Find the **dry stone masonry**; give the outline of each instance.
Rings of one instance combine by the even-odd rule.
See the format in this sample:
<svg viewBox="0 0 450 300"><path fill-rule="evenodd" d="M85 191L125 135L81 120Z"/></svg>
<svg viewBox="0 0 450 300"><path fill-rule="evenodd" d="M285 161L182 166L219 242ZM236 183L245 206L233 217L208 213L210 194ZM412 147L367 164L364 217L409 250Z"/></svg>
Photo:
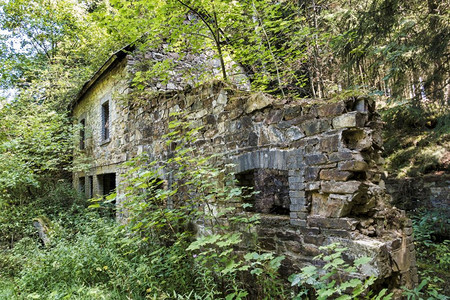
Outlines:
<svg viewBox="0 0 450 300"><path fill-rule="evenodd" d="M239 91L217 80L194 88L189 87L149 93L141 97L124 98L128 85L126 81L127 63L118 62L81 95L73 106L73 114L76 121L86 120L86 148L76 155L90 158L90 170L74 173L74 184L80 186L80 181L88 195L101 194L105 186L116 185L127 170L120 164L146 151L155 159L166 157L168 150L162 137L168 131L169 115L173 112L182 112L194 126L202 126L195 147L198 155L222 154L226 163L232 163L239 185L253 187L259 193L246 200L254 205L252 210L262 215L257 231L260 241L264 248L286 255L281 272L288 274L306 265L320 263L313 260L322 245L338 242L349 249L348 259L364 256L372 257L373 261L362 270L362 275L376 275L381 283L394 288L403 285L411 287L417 283L417 276L411 222L403 212L390 206L382 178L382 158L381 123L372 99L363 97L331 101L294 100L276 99L264 94ZM110 101L110 139L102 142L100 135L102 101Z"/></svg>
<svg viewBox="0 0 450 300"><path fill-rule="evenodd" d="M383 280L393 286L407 285L411 286L417 281L411 223L404 213L389 206L390 197L386 194L381 177L382 170L380 121L372 100L368 98L354 98L332 102L275 100L264 94L253 94L235 91L219 81L187 91L157 94L143 103L138 101L126 108L128 118L124 152L137 154L143 151L151 153L155 159L166 155L162 137L167 131L169 113L181 111L197 126L203 126L195 148L202 154L223 153L229 163L234 163L236 176L242 186L250 186L261 193L253 196L253 210L262 214L262 222L257 232L265 248L285 254L287 258L284 263L285 271L296 269L312 262L312 258L319 253L319 247L334 242L339 242L350 249L349 255L354 258L366 255L374 258L372 266L366 270L367 274L379 276Z"/></svg>
<svg viewBox="0 0 450 300"><path fill-rule="evenodd" d="M446 174L442 174L440 175L428 175L417 178L389 178L386 183L386 187L388 191L392 196L395 204L405 210L413 210L419 208L423 208L429 210L438 210L444 212L450 212L450 175Z"/></svg>

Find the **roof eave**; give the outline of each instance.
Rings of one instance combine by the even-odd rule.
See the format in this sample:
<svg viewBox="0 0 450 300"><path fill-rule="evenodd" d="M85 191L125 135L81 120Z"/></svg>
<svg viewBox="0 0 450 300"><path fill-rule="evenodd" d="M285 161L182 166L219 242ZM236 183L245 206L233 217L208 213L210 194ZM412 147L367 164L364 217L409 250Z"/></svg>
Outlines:
<svg viewBox="0 0 450 300"><path fill-rule="evenodd" d="M106 72L114 67L127 56L127 54L135 49L134 45L130 44L116 52L98 69L95 73L82 87L75 98L69 105L69 111L73 111L74 107L82 100L85 95L99 80Z"/></svg>

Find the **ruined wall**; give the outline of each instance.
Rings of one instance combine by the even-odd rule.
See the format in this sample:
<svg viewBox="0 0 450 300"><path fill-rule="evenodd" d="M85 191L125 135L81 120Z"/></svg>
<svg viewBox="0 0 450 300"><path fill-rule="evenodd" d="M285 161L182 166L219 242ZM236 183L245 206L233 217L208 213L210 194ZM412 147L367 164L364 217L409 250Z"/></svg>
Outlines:
<svg viewBox="0 0 450 300"><path fill-rule="evenodd" d="M194 86L214 78L222 78L222 71L220 61L214 51L203 51L199 53L175 52L171 52L168 44L163 44L156 49L150 50L137 50L129 54L127 58L131 78L139 72L147 77L139 82L148 91L167 91L182 90L189 86ZM238 87L242 90L250 90L250 85L249 80L240 66L232 61L230 57L225 57L225 67L227 72L228 80ZM139 76L139 78L144 78L144 76Z"/></svg>
<svg viewBox="0 0 450 300"><path fill-rule="evenodd" d="M300 101L276 100L264 94L253 94L236 90L220 82L215 82L192 89L159 93L152 92L141 98L123 99L129 84L126 80L127 61L123 61L91 88L73 111L74 119L86 118L86 149L76 155L83 154L91 160L89 171L74 173L75 185L80 177L93 176L94 192L101 194L99 174L114 173L118 184L125 169L120 164L143 152L149 153L156 159L167 156L167 148L162 137L168 130L170 112L183 112L194 126L203 126L195 146L198 153L203 155L222 153L226 161L235 164L235 173L240 185L251 186L262 192L252 198L253 210L262 214L258 235L263 248L283 253L286 257L281 271L286 274L313 262L312 258L318 254L320 246L337 242L349 248L348 258L371 256L374 260L362 271L367 275L375 275L391 286L413 286L417 281L411 223L401 211L390 208L381 177L381 151L380 122L371 99L363 98L334 101ZM100 139L101 116L101 104L107 98L111 103L111 136L107 142Z"/></svg>
<svg viewBox="0 0 450 300"><path fill-rule="evenodd" d="M386 188L393 198L393 204L402 209L409 210L414 210L420 208L431 209L450 212L450 175L446 174L441 175L429 175L421 177L411 178L403 178L399 179L393 178L389 178L386 182Z"/></svg>
<svg viewBox="0 0 450 300"><path fill-rule="evenodd" d="M348 256L354 258L367 255L374 258L372 263L363 270L366 275L375 275L391 286L413 286L417 281L411 223L402 212L389 206L389 196L385 193L384 184L381 179L381 152L380 121L372 100L367 98L353 98L337 101L314 101L276 100L266 95L239 92L218 81L197 88L176 92L161 93L130 102L125 114L129 117L125 124L124 138L126 142L121 150L131 157L143 152L149 152L156 160L167 155L162 135L167 132L169 113L182 111L195 126L203 126L195 146L197 151L202 154L222 153L226 160L235 164L236 176L241 185L252 185L257 189L264 188L262 195L254 199L254 210L263 214L258 231L259 238L266 249L283 253L287 258L283 263L283 272L290 272L312 262L312 258L319 253L319 247L333 242L339 242L350 249Z"/></svg>

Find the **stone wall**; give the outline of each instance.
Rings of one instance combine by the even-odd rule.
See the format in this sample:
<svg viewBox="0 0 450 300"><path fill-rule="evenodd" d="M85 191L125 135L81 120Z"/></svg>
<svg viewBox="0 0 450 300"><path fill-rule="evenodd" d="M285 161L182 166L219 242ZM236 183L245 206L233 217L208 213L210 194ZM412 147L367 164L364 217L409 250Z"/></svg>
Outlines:
<svg viewBox="0 0 450 300"><path fill-rule="evenodd" d="M196 126L203 126L195 146L198 153L202 155L222 153L226 161L235 164L235 174L241 185L251 185L256 189L263 189L260 198L255 198L255 209L263 214L258 230L259 238L266 249L283 253L287 257L283 264L283 272L287 273L313 263L312 258L319 253L319 247L334 242L339 242L349 248L348 259L368 255L374 259L362 272L366 275L375 275L393 288L402 285L413 286L417 281L411 223L402 212L389 206L390 197L385 193L384 183L381 179L382 169L380 128L381 123L372 100L368 98L352 98L334 102L316 101L291 101L274 99L264 94L252 94L235 90L220 82L214 82L193 89L155 94L147 98L131 101L125 113L128 117L122 151L132 157L143 152L149 152L155 160L167 156L168 151L161 136L168 131L169 113L181 112Z"/></svg>
<svg viewBox="0 0 450 300"><path fill-rule="evenodd" d="M73 119L75 124L79 124L83 119L85 124L85 149L77 149L74 154L76 165L80 167L73 177L74 186L84 190L88 197L103 195L101 174L117 174L116 182L120 182L120 164L128 160L131 152L124 151L125 144L138 145L137 150L142 151L140 131L128 135L128 124L129 104L126 97L130 92L133 97L133 91L140 90L139 94L143 94L141 89L145 89L146 95L143 100L151 99L155 93L181 91L202 82L207 78L213 78L221 72L219 60L210 52L196 54L188 53L173 53L168 50L168 45L161 45L159 49L142 51L136 50L134 46L128 46L112 55L109 59L85 85L78 96L71 105ZM247 77L243 75L240 66L228 60L226 67L229 75L229 79L242 89L248 89L249 85ZM110 114L109 126L110 138L106 140L102 140L102 106L105 102L109 102ZM163 71L154 78L147 78L152 67L160 65ZM137 87L137 83L132 80L139 77L148 79L140 81L140 88L130 89L130 87ZM167 78L157 77L163 74L167 75ZM141 129L150 125L143 125ZM144 75L138 76L139 72ZM166 70L168 64L170 69ZM167 119L167 115L162 117Z"/></svg>
<svg viewBox="0 0 450 300"><path fill-rule="evenodd" d="M393 204L398 207L409 211L413 211L420 208L445 211L450 212L450 175L443 174L441 175L429 175L421 177L411 178L403 178L399 179L395 178L389 178L386 182L386 188L393 198Z"/></svg>

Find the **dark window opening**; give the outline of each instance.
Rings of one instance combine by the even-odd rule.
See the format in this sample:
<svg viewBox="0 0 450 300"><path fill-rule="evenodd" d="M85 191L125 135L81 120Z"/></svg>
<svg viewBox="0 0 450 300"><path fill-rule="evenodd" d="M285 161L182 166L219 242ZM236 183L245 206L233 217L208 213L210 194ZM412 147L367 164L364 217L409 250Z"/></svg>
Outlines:
<svg viewBox="0 0 450 300"><path fill-rule="evenodd" d="M79 177L79 192L83 194L85 193L85 177Z"/></svg>
<svg viewBox="0 0 450 300"><path fill-rule="evenodd" d="M86 145L86 139L85 132L86 124L85 119L84 119L80 121L80 127L81 125L80 132L80 144L79 146L80 150L84 150Z"/></svg>
<svg viewBox="0 0 450 300"><path fill-rule="evenodd" d="M102 105L102 126L101 137L102 141L106 141L109 140L110 136L110 114L109 103L108 101L103 104Z"/></svg>
<svg viewBox="0 0 450 300"><path fill-rule="evenodd" d="M99 190L102 196L103 195L105 200L102 205L103 211L103 215L109 217L114 218L116 214L116 198L108 200L107 197L110 194L115 192L116 186L116 173L105 173L107 174L98 175Z"/></svg>
<svg viewBox="0 0 450 300"><path fill-rule="evenodd" d="M93 176L89 176L88 178L89 182L89 193L88 197L91 198L95 197L94 196L94 192L92 191L94 191L93 187L94 183Z"/></svg>
<svg viewBox="0 0 450 300"><path fill-rule="evenodd" d="M107 173L105 174L99 175L100 188L100 192L105 196L111 194L116 188L116 174L114 173Z"/></svg>
<svg viewBox="0 0 450 300"><path fill-rule="evenodd" d="M288 171L269 169L257 169L235 175L238 182L238 186L244 187L243 199L244 203L248 203L253 206L246 208L247 211L270 214L281 215L289 215L290 209L289 187L288 178Z"/></svg>

